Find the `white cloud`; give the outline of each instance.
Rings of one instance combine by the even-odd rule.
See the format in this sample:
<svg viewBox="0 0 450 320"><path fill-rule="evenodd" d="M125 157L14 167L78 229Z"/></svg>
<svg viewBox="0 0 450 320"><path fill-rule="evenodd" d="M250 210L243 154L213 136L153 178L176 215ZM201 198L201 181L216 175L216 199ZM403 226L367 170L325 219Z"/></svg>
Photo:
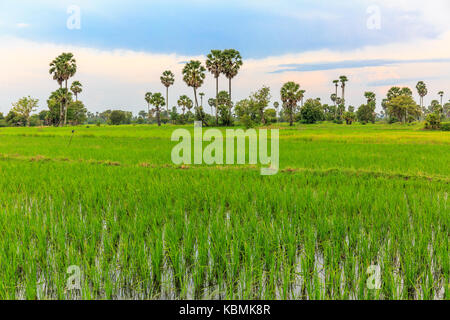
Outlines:
<svg viewBox="0 0 450 320"><path fill-rule="evenodd" d="M16 26L18 28L26 28L30 26L29 24L25 23L17 23Z"/></svg>

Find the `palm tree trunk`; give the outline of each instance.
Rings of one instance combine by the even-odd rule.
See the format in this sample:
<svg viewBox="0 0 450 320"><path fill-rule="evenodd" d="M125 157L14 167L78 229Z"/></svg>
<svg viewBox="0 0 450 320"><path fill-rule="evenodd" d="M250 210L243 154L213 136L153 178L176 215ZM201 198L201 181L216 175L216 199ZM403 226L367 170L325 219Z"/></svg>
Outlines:
<svg viewBox="0 0 450 320"><path fill-rule="evenodd" d="M157 120L158 126L161 126L160 114L160 110L158 106L157 111Z"/></svg>
<svg viewBox="0 0 450 320"><path fill-rule="evenodd" d="M166 106L167 112L169 112L169 108L168 97L168 87L166 87Z"/></svg>
<svg viewBox="0 0 450 320"><path fill-rule="evenodd" d="M290 114L290 126L293 126L293 107L291 107Z"/></svg>
<svg viewBox="0 0 450 320"><path fill-rule="evenodd" d="M231 95L232 91L231 90L231 78L229 78L229 96L230 102L232 100Z"/></svg>
<svg viewBox="0 0 450 320"><path fill-rule="evenodd" d="M193 87L195 100L196 108L198 108L198 101L196 91L196 87Z"/></svg>
<svg viewBox="0 0 450 320"><path fill-rule="evenodd" d="M65 101L64 106L64 114L65 112L64 119L64 126L66 125L67 121L67 99L63 100ZM68 97L68 84L66 79L65 83L66 93Z"/></svg>
<svg viewBox="0 0 450 320"><path fill-rule="evenodd" d="M345 106L345 86L343 86L342 89L342 102Z"/></svg>
<svg viewBox="0 0 450 320"><path fill-rule="evenodd" d="M147 117L148 119L148 123L150 123L150 105L148 102L148 113Z"/></svg>
<svg viewBox="0 0 450 320"><path fill-rule="evenodd" d="M216 123L218 126L218 107L217 103L218 99L218 77L216 77L216 96L215 105L216 119Z"/></svg>

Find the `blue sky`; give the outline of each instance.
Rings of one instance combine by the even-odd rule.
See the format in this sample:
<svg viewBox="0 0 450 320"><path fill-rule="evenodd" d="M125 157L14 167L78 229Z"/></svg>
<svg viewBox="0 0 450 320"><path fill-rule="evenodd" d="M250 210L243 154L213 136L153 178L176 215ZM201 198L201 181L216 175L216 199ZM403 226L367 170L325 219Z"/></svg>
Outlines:
<svg viewBox="0 0 450 320"><path fill-rule="evenodd" d="M342 73L354 75L355 92L348 91L351 98L354 94L356 104L363 100L357 91L366 89L385 90L383 83L404 83L411 86L419 77L437 82L436 87L448 86L448 80L438 71L448 67L450 60L449 47L445 44L449 31L448 14L450 6L448 1L440 0L425 2L417 0L342 0L336 1L316 0L278 1L254 0L241 1L173 0L130 0L126 1L106 0L72 0L68 1L34 0L3 0L0 4L0 36L4 56L8 50L11 56L4 58L6 69L12 69L15 52L25 57L25 64L42 64L42 69L46 68L45 59L51 60L55 51L68 49L85 53L85 68L80 64L80 77L106 91L100 82L106 83L111 87L122 87L127 98L114 97L86 92L93 109L102 109L105 105L116 106L127 104L135 111L140 107L140 100L129 97L142 93L146 88L132 90L120 83L120 79L101 79L107 71L99 69L97 74L87 72L86 66L94 63L99 55L109 55L111 67L118 67L113 57L136 54L138 60L152 68L148 74L161 72L159 59L167 60L168 67L194 57L201 57L214 48L236 48L241 52L245 61L249 61L236 81L239 87L236 93L240 99L258 88L251 86L252 79L265 79L255 86L287 80L287 76L304 83L306 78L310 83L304 85L311 94L329 97L328 82ZM8 75L11 81L0 88L0 112L20 94L20 84L31 82L29 74L24 71ZM78 5L81 11L81 30L69 30L65 25L70 14L66 11L70 5ZM369 29L366 24L371 15L367 10L374 6L380 11L381 28ZM155 76L155 82L143 75L141 85L157 86L159 77ZM43 100L47 94L41 82L39 90L30 90ZM179 82L174 88L175 96L185 90ZM421 68L416 74L411 74L411 64ZM51 80L45 79L45 85L50 87ZM35 52L24 53L31 46ZM205 91L211 90L209 83L205 87ZM25 67L18 63L15 69ZM277 82L273 91L279 90ZM132 72L124 68L123 73ZM134 76L123 74L123 78Z"/></svg>
<svg viewBox="0 0 450 320"><path fill-rule="evenodd" d="M420 13L412 9L405 14L397 8L383 8L383 28L379 30L370 30L366 28L368 2L344 0L336 1L307 0L299 1L199 1L160 0L146 1L139 0L117 1L112 0L66 1L57 1L15 0L3 0L0 6L0 21L6 22L7 26L0 29L0 33L12 35L32 40L93 47L105 49L128 49L161 53L174 53L189 55L197 55L207 52L212 48L223 48L228 47L239 48L246 58L260 58L265 56L325 48L342 50L399 41L406 41L414 37L437 37L440 32L439 28L420 20ZM82 28L78 30L70 30L65 27L67 7L72 4L80 5L82 17ZM17 23L29 24L28 28L16 28Z"/></svg>

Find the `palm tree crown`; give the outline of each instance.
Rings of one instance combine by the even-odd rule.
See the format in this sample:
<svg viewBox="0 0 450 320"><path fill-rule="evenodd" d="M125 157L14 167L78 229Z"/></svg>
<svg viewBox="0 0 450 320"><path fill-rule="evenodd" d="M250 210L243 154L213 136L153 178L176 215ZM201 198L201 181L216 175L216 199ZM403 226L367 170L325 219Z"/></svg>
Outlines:
<svg viewBox="0 0 450 320"><path fill-rule="evenodd" d="M229 94L231 100L231 81L238 73L240 68L243 64L241 55L240 55L239 51L238 51L234 49L228 49L223 51L222 56L222 62L223 68L222 73L228 78L229 82Z"/></svg>
<svg viewBox="0 0 450 320"><path fill-rule="evenodd" d="M76 100L77 102L78 100L78 93L79 95L82 91L82 84L78 81L73 81L72 85L71 85L70 89L75 96Z"/></svg>
<svg viewBox="0 0 450 320"><path fill-rule="evenodd" d="M196 107L198 107L198 103L196 91L199 87L201 87L204 81L205 77L205 73L206 69L201 63L200 61L191 60L190 62L186 64L182 71L183 75L183 79L187 85L193 88L194 92Z"/></svg>
<svg viewBox="0 0 450 320"><path fill-rule="evenodd" d="M293 124L293 114L298 102L300 101L303 95L303 94L300 89L300 85L296 83L291 81L284 84L280 91L281 99L285 108L290 117L290 126L294 125Z"/></svg>

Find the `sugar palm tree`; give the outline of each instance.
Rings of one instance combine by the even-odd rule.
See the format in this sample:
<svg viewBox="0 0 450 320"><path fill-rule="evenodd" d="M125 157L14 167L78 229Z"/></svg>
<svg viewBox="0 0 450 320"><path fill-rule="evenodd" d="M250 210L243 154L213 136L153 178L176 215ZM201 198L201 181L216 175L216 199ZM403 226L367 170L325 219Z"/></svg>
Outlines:
<svg viewBox="0 0 450 320"><path fill-rule="evenodd" d="M182 107L183 116L185 113L185 111L186 107L189 111L192 107L192 103L193 104L192 100L187 96L185 95L181 95L177 103L181 107Z"/></svg>
<svg viewBox="0 0 450 320"><path fill-rule="evenodd" d="M162 94L160 93L156 93L151 96L151 102L150 102L155 108L157 119L158 126L161 126L160 112L162 107L165 105L165 100Z"/></svg>
<svg viewBox="0 0 450 320"><path fill-rule="evenodd" d="M217 100L219 90L218 87L218 80L220 75L223 71L223 52L220 50L211 50L211 53L207 55L206 66L207 70L213 75L216 81L216 98ZM216 121L218 124L218 119L217 108L216 109Z"/></svg>
<svg viewBox="0 0 450 320"><path fill-rule="evenodd" d="M183 75L183 79L187 85L193 88L196 107L198 108L197 89L202 86L203 82L205 78L205 74L206 68L198 61L192 60L186 64L182 71Z"/></svg>
<svg viewBox="0 0 450 320"><path fill-rule="evenodd" d="M344 75L339 77L340 79L342 91L342 103L345 104L345 92L346 82L348 82L348 78Z"/></svg>
<svg viewBox="0 0 450 320"><path fill-rule="evenodd" d="M330 98L336 107L337 94L333 93L334 94L331 94Z"/></svg>
<svg viewBox="0 0 450 320"><path fill-rule="evenodd" d="M290 121L289 119L290 125L291 126L293 126L294 112L297 106L297 103L301 100L302 94L300 89L300 85L294 82L288 82L283 85L283 86L280 91L281 99L286 110L289 115Z"/></svg>
<svg viewBox="0 0 450 320"><path fill-rule="evenodd" d="M82 84L78 81L73 81L72 85L71 85L70 89L75 96L75 100L78 101L78 93L79 95L82 91Z"/></svg>
<svg viewBox="0 0 450 320"><path fill-rule="evenodd" d="M333 80L333 84L335 85L335 94L337 98L338 95L338 88L340 80Z"/></svg>
<svg viewBox="0 0 450 320"><path fill-rule="evenodd" d="M211 115L213 115L213 107L216 107L216 99L212 98L210 98L209 100L208 98L208 103L211 108ZM216 110L216 121L217 119L217 108Z"/></svg>
<svg viewBox="0 0 450 320"><path fill-rule="evenodd" d="M150 111L150 107L152 100L152 94L151 92L147 92L145 95L145 101L147 102L148 110L148 121L150 120L150 116L151 112Z"/></svg>
<svg viewBox="0 0 450 320"><path fill-rule="evenodd" d="M440 96L441 102L441 106L443 106L443 98L444 92L443 91L439 91L438 94Z"/></svg>
<svg viewBox="0 0 450 320"><path fill-rule="evenodd" d="M232 90L231 89L231 81L238 73L240 68L243 64L241 55L240 55L239 51L238 51L234 49L228 49L223 51L222 55L223 67L222 73L228 78L229 82L229 94L230 100L232 96L231 94Z"/></svg>
<svg viewBox="0 0 450 320"><path fill-rule="evenodd" d="M300 90L301 97L300 102L301 100L301 107L303 107L304 101L304 95L306 91L307 90Z"/></svg>
<svg viewBox="0 0 450 320"><path fill-rule="evenodd" d="M167 70L166 71L165 70L160 78L160 79L162 83L166 88L166 105L167 111L169 111L168 106L169 106L168 95L168 91L170 86L173 85L175 80L174 75L171 71Z"/></svg>
<svg viewBox="0 0 450 320"><path fill-rule="evenodd" d="M201 100L200 104L202 108L203 106L203 98L205 94L202 92L199 93L199 95Z"/></svg>
<svg viewBox="0 0 450 320"><path fill-rule="evenodd" d="M55 58L50 64L50 68L49 73L53 75L53 79L57 81L61 89L63 84L65 82L65 88L68 92L68 79L75 75L77 68L76 61L73 57L73 53L63 53ZM67 107L66 109L67 98L61 106L60 111L60 121L59 125L61 126L67 122ZM64 117L64 122L62 121Z"/></svg>
<svg viewBox="0 0 450 320"><path fill-rule="evenodd" d="M375 101L376 97L375 93L371 92L365 92L365 94L364 95L367 100L367 104L368 104Z"/></svg>
<svg viewBox="0 0 450 320"><path fill-rule="evenodd" d="M416 88L420 97L420 103L421 109L423 109L424 103L423 99L427 94L428 93L426 85L423 81L419 81L416 86Z"/></svg>

